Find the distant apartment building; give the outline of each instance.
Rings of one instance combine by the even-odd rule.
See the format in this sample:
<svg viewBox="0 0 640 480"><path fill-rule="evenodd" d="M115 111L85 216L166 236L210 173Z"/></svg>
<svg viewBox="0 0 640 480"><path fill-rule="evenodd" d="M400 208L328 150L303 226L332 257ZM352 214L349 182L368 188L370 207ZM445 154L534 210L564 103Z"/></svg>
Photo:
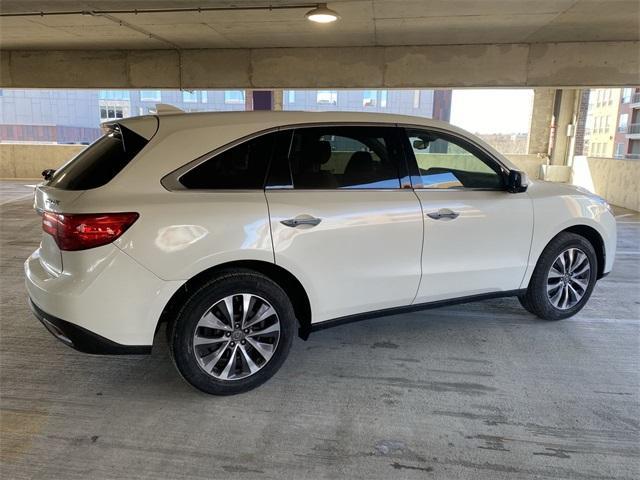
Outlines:
<svg viewBox="0 0 640 480"><path fill-rule="evenodd" d="M614 139L614 157L624 159L636 159L640 160L640 88L624 88L621 95L617 122L617 126Z"/></svg>
<svg viewBox="0 0 640 480"><path fill-rule="evenodd" d="M90 143L98 137L100 131L99 90L56 90L34 89L2 89L0 93L0 141L28 142L77 143Z"/></svg>
<svg viewBox="0 0 640 480"><path fill-rule="evenodd" d="M608 89L592 89L589 98L589 105L586 128L584 138L587 155L594 157L613 157L615 145L616 126L618 119L618 113L622 91L618 88Z"/></svg>
<svg viewBox="0 0 640 480"><path fill-rule="evenodd" d="M352 111L390 113L419 116L439 119L447 121L450 119L451 103L451 90L334 90L283 90L283 110L325 111Z"/></svg>
<svg viewBox="0 0 640 480"><path fill-rule="evenodd" d="M34 89L0 89L0 141L19 142L40 142L89 144L101 135L100 123L121 118L152 113L155 109L157 103L168 103L187 111L224 111L245 109L245 90L209 91L135 90L56 90Z"/></svg>
<svg viewBox="0 0 640 480"><path fill-rule="evenodd" d="M232 111L245 110L251 101L247 102L245 90L197 90L191 91L161 90L57 90L32 89L0 89L0 141L21 142L81 143L88 144L101 135L100 122L153 113L158 103L171 104L187 112L204 111ZM333 110L383 112L421 116L449 120L451 108L451 90L284 90L283 95L283 110Z"/></svg>

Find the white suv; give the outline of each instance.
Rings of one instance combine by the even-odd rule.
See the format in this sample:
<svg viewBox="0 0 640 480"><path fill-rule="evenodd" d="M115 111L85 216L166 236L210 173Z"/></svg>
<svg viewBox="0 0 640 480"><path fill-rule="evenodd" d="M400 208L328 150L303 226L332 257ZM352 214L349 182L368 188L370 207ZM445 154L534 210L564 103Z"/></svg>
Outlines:
<svg viewBox="0 0 640 480"><path fill-rule="evenodd" d="M25 263L27 288L34 313L57 338L82 352L104 354L149 353L159 324L166 321L170 351L181 375L195 387L213 394L236 394L261 384L278 370L288 353L297 327L300 337L335 323L484 298L517 295L525 309L546 320L571 317L585 305L597 280L611 271L616 245L615 221L606 202L597 196L568 185L529 181L495 150L476 137L442 122L403 116L351 113L246 112L236 113L171 114L133 118L107 124L108 133L56 172L45 171L45 182L36 188L35 207L42 216L42 244Z"/></svg>

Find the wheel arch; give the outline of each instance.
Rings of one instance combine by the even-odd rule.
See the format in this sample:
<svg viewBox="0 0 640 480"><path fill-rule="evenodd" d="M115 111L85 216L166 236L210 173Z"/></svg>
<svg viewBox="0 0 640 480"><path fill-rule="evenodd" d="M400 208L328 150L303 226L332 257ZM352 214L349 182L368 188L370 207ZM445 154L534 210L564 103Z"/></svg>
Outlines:
<svg viewBox="0 0 640 480"><path fill-rule="evenodd" d="M602 278L605 266L606 254L604 240L601 234L594 228L585 224L577 224L565 228L554 235L546 244L542 251L561 233L571 233L579 235L589 241L593 247L595 251L598 264L597 277L598 279Z"/></svg>
<svg viewBox="0 0 640 480"><path fill-rule="evenodd" d="M161 324L172 322L180 308L192 292L224 270L229 270L234 268L251 270L263 274L281 287L291 300L299 326L299 336L305 340L309 337L311 322L311 304L307 293L301 282L291 273L279 265L259 260L239 260L222 263L209 268L197 274L188 280L174 293L165 306L159 318L156 328L156 334Z"/></svg>

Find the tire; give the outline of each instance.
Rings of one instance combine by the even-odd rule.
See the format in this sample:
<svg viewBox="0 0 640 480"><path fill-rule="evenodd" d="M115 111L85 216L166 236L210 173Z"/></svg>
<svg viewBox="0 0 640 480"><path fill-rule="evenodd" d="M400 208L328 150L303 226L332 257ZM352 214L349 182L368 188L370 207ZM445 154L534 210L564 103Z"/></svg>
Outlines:
<svg viewBox="0 0 640 480"><path fill-rule="evenodd" d="M237 269L222 272L195 291L187 300L169 327L169 347L174 364L181 375L189 384L206 393L217 395L230 395L245 392L261 385L276 373L288 355L295 332L296 319L290 300L282 288L264 275L247 269ZM233 311L233 324L228 315L228 305ZM245 305L248 305L246 319L244 315Z"/></svg>
<svg viewBox="0 0 640 480"><path fill-rule="evenodd" d="M534 314L535 315L536 314L532 307L529 303L527 299L527 296L523 294L524 295L520 295L517 297L522 307L530 313Z"/></svg>
<svg viewBox="0 0 640 480"><path fill-rule="evenodd" d="M580 235L564 232L557 235L547 246L542 253L535 268L526 293L518 297L522 306L528 311L545 320L561 320L572 316L579 312L589 300L597 279L598 263L595 251L591 243ZM589 270L584 270L586 264Z"/></svg>

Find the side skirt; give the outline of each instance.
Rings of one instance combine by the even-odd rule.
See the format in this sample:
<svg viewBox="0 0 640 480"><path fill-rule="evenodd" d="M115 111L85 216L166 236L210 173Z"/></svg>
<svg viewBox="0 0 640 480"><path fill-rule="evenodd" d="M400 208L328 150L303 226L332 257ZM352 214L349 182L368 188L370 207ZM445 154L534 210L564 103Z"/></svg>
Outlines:
<svg viewBox="0 0 640 480"><path fill-rule="evenodd" d="M527 289L513 290L474 295L450 299L385 309L355 314L328 320L314 324L299 328L299 337L304 340L307 340L311 333L329 328L363 320L405 313L436 308L460 304L489 299L517 296L525 293Z"/></svg>

